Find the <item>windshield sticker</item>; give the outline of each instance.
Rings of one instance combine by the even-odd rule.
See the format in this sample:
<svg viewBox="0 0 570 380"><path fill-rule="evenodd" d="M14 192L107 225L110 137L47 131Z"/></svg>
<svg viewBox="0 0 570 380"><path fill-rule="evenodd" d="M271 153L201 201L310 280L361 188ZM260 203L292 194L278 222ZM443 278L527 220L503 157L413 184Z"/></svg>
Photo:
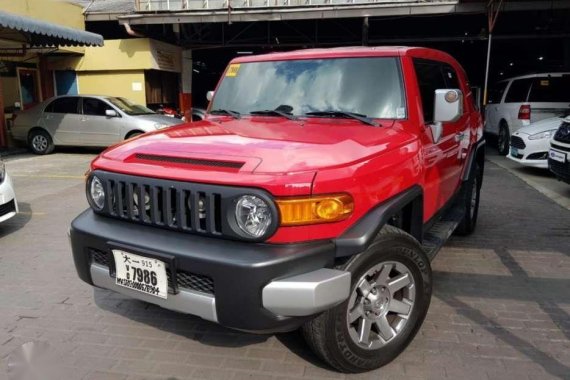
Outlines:
<svg viewBox="0 0 570 380"><path fill-rule="evenodd" d="M402 119L405 118L406 114L405 109L404 107L398 107L396 110L396 116L398 119Z"/></svg>
<svg viewBox="0 0 570 380"><path fill-rule="evenodd" d="M240 64L231 64L228 69L226 75L228 77L235 77L238 75L239 67L240 69Z"/></svg>

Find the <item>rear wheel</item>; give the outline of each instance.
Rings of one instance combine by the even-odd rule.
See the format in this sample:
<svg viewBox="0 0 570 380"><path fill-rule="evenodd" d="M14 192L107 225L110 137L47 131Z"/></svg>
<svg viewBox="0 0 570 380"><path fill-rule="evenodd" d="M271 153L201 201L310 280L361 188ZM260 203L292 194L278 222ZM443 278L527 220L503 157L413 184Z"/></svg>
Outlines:
<svg viewBox="0 0 570 380"><path fill-rule="evenodd" d="M510 145L510 134L509 129L507 124L503 122L500 126L498 138L498 151L500 155L507 155L509 151Z"/></svg>
<svg viewBox="0 0 570 380"><path fill-rule="evenodd" d="M479 165L475 165L474 172L469 180L465 184L459 201L464 203L465 211L465 216L454 232L458 235L470 235L475 229L477 221L480 198L480 194L482 174Z"/></svg>
<svg viewBox="0 0 570 380"><path fill-rule="evenodd" d="M352 272L351 292L348 300L336 307L323 313L302 327L303 335L310 346L323 360L336 369L343 372L362 372L378 368L388 363L400 354L412 340L423 322L428 309L431 297L431 272L430 263L419 244L413 237L392 226L385 226L368 250L353 257L339 268Z"/></svg>
<svg viewBox="0 0 570 380"><path fill-rule="evenodd" d="M54 149L53 141L50 135L45 131L40 129L36 129L31 131L29 137L28 144L33 153L40 155L43 155L52 153Z"/></svg>

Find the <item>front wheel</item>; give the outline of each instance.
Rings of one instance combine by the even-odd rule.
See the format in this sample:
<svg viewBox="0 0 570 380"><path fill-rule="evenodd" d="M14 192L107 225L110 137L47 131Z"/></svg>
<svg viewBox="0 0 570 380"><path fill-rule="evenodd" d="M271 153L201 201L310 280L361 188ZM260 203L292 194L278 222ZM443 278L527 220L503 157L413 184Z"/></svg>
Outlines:
<svg viewBox="0 0 570 380"><path fill-rule="evenodd" d="M431 298L432 283L430 263L417 241L406 233L392 226L385 226L369 249L353 257L339 268L352 272L351 292L348 300L336 307L325 312L303 326L303 335L310 346L324 361L339 371L353 373L366 371L378 368L388 363L400 354L412 340L421 326L427 312Z"/></svg>

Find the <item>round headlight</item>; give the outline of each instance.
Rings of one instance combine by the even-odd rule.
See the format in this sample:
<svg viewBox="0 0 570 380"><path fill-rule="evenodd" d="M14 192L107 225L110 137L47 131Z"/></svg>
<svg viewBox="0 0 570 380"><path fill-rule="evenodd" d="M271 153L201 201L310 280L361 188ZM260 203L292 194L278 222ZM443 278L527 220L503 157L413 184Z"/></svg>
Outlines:
<svg viewBox="0 0 570 380"><path fill-rule="evenodd" d="M260 238L266 233L272 224L272 212L270 207L266 201L254 195L244 195L239 198L236 204L235 214L238 226L247 236L254 238Z"/></svg>
<svg viewBox="0 0 570 380"><path fill-rule="evenodd" d="M105 192L103 184L101 180L96 176L92 176L89 187L89 195L92 202L93 207L99 210L103 210L105 203Z"/></svg>

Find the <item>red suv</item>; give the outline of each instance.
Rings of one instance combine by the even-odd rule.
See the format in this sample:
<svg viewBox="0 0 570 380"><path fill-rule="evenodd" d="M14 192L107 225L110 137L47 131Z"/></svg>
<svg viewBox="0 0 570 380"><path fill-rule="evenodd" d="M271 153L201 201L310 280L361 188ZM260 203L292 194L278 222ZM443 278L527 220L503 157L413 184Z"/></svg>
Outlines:
<svg viewBox="0 0 570 380"><path fill-rule="evenodd" d="M402 47L352 48L307 50L238 58L230 62L213 96L205 120L146 134L108 149L92 162L85 189L91 207L73 221L70 233L74 260L80 278L90 284L244 331L259 333L285 332L300 328L314 351L331 366L343 372L358 372L380 367L396 357L414 338L428 310L432 291L431 260L453 231L466 235L475 229L484 161L482 121L462 67L448 54L431 49Z"/></svg>

